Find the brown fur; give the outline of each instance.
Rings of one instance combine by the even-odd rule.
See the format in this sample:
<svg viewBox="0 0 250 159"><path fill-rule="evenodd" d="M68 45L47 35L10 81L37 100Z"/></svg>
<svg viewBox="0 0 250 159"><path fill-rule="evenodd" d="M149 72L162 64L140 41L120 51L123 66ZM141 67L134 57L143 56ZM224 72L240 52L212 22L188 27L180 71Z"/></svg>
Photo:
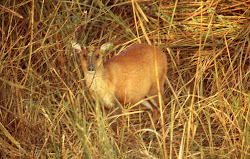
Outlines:
<svg viewBox="0 0 250 159"><path fill-rule="evenodd" d="M117 104L114 99L114 95L122 105L129 104L134 104L147 97L158 95L158 91L156 73L156 67L157 65L157 69L159 80L159 91L163 96L164 84L167 71L167 64L166 55L157 47L145 44L135 44L124 51L118 55L102 63L102 56L101 51L92 49L81 49L81 61L85 76L87 85L90 86L90 90L92 90L92 96L95 97L95 92L104 100L106 108L110 109L115 108ZM159 105L158 97L154 97L156 98L151 99L151 103L156 104L151 107L154 114L154 122L158 119L158 115ZM118 114L122 111L118 111L117 114ZM144 102L145 105L149 106ZM155 66L155 61L157 64Z"/></svg>

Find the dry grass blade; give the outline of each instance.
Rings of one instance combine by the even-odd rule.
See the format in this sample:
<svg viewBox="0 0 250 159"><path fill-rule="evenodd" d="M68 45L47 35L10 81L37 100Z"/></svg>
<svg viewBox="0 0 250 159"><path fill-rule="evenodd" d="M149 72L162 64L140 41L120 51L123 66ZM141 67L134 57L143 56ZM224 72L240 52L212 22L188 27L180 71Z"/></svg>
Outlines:
<svg viewBox="0 0 250 159"><path fill-rule="evenodd" d="M24 153L26 153L26 151L21 147L20 143L15 140L14 137L12 137L10 133L8 131L2 124L0 121L0 129L11 142L20 150Z"/></svg>
<svg viewBox="0 0 250 159"><path fill-rule="evenodd" d="M12 10L1 5L0 4L0 8L3 8L1 9L7 12L9 12L14 15L22 19L23 17L23 16ZM0 12L0 14L1 14L1 13Z"/></svg>

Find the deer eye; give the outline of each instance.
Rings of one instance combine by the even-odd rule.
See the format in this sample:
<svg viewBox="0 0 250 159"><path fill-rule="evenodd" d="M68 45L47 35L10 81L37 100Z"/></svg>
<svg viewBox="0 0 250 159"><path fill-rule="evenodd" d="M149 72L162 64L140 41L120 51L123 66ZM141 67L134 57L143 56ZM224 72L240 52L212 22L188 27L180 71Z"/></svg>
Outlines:
<svg viewBox="0 0 250 159"><path fill-rule="evenodd" d="M101 56L98 54L97 53L96 58L99 58Z"/></svg>
<svg viewBox="0 0 250 159"><path fill-rule="evenodd" d="M83 54L83 56L86 60L87 57L87 54Z"/></svg>

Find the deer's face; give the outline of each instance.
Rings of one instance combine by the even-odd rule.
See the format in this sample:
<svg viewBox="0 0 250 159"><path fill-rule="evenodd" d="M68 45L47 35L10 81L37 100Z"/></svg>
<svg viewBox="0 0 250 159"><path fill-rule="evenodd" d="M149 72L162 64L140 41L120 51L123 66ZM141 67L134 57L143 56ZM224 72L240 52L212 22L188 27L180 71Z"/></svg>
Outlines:
<svg viewBox="0 0 250 159"><path fill-rule="evenodd" d="M97 69L101 66L102 62L102 55L99 49L96 48L91 46L92 47L85 48L87 49L82 49L81 55L83 60L82 62L83 62L85 66L85 70L88 71L96 71L96 69Z"/></svg>

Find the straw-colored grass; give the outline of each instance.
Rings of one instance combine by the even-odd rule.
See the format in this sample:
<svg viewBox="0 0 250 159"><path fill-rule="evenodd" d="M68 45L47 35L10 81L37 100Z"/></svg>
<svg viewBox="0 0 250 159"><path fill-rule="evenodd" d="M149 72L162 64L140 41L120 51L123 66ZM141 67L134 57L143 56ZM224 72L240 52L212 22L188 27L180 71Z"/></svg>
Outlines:
<svg viewBox="0 0 250 159"><path fill-rule="evenodd" d="M170 1L132 0L82 1L78 0L68 1L59 0L38 1L32 0L22 1L18 0L14 1L2 0L0 4L0 103L0 158L181 158L237 158L246 159L250 157L250 33L250 0L208 1ZM164 124L153 126L151 120L151 113L140 106L127 106L123 108L122 122L119 126L119 132L113 132L106 120L111 117L102 113L102 104L96 99L91 100L88 94L88 89L84 84L84 79L78 55L73 54L70 39L76 39L83 45L94 45L99 46L106 42L114 42L115 48L106 58L112 57L134 43L147 43L158 46L167 54L169 61L163 109Z"/></svg>

